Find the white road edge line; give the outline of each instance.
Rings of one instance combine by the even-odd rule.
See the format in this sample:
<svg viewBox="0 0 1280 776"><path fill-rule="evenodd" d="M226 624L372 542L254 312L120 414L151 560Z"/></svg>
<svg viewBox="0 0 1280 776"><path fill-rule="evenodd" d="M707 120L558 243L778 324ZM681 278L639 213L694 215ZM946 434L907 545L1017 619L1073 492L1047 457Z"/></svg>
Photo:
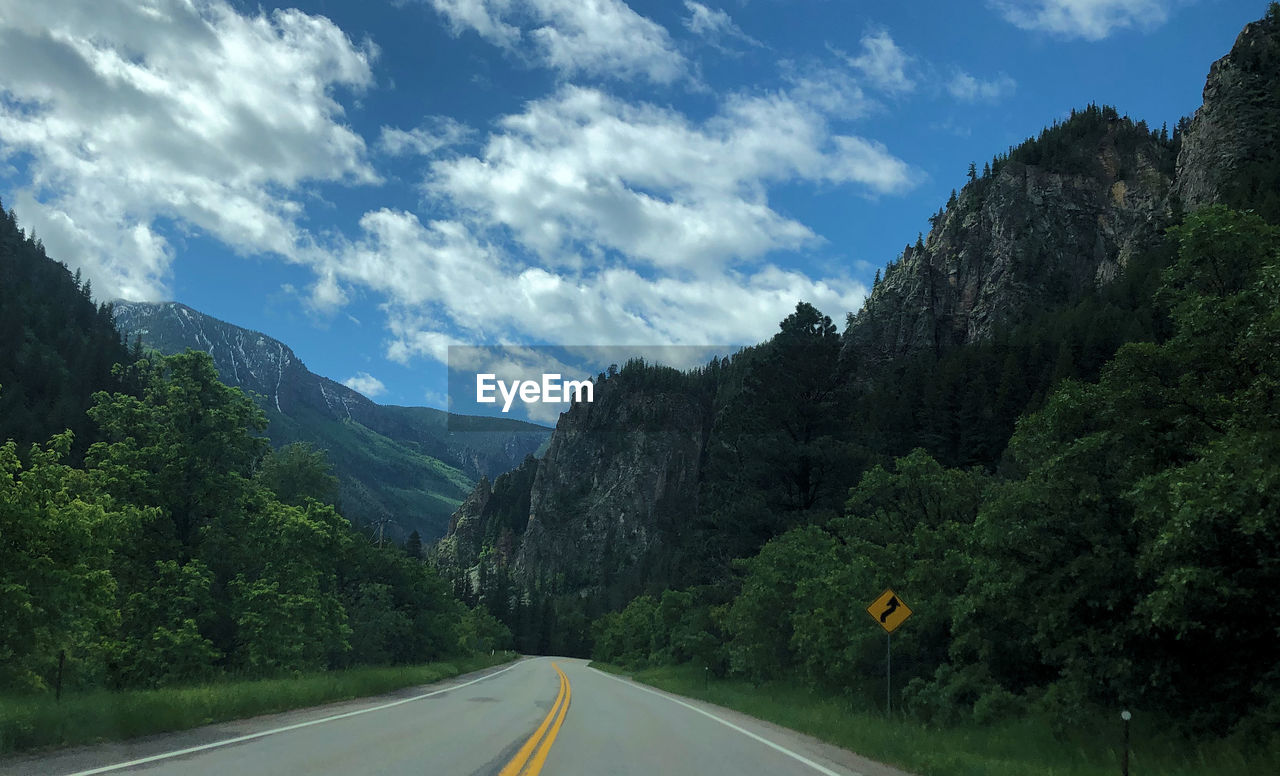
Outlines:
<svg viewBox="0 0 1280 776"><path fill-rule="evenodd" d="M402 699L377 706L366 708L237 737L106 766L75 772L66 776L89 776L123 769L260 738L341 719L381 710L420 700L475 684L511 670L526 661L520 661L515 664L470 681L413 697Z"/></svg>
<svg viewBox="0 0 1280 776"><path fill-rule="evenodd" d="M704 710L666 694L641 685L633 681L628 681L591 667L587 666L591 670L613 680L633 688L665 699L709 718L767 746L827 776L865 776L857 771L850 771L846 774L840 774L804 756Z"/></svg>

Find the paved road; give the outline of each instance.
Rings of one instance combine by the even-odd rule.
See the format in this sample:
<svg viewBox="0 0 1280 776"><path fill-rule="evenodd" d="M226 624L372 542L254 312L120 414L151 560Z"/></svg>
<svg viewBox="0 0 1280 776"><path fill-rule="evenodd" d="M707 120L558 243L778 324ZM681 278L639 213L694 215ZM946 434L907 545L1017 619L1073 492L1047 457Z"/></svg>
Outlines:
<svg viewBox="0 0 1280 776"><path fill-rule="evenodd" d="M566 658L535 658L397 695L224 724L126 743L78 748L51 755L0 761L0 775L83 776L98 773L164 776L247 776L254 774L325 776L373 774L380 776L624 776L689 776L761 774L771 776L905 776L899 772L818 741L727 710L669 694L588 668L585 661Z"/></svg>

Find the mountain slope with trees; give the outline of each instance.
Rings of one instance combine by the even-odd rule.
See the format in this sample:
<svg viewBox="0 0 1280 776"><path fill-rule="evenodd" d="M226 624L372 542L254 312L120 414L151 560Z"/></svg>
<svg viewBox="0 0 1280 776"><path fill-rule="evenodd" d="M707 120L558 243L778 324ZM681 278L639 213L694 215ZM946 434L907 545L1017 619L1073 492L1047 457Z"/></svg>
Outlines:
<svg viewBox="0 0 1280 776"><path fill-rule="evenodd" d="M413 531L432 541L443 535L452 514L481 477L494 477L516 467L524 457L541 449L550 433L545 427L504 419L468 418L468 431L450 431L448 413L428 407L381 406L344 385L312 373L287 345L263 334L226 323L178 303L117 302L114 307L116 325L127 339L172 355L191 349L210 353L221 380L252 395L268 417L267 436L275 447L302 442L326 451L337 472L343 512L356 523L403 541Z"/></svg>

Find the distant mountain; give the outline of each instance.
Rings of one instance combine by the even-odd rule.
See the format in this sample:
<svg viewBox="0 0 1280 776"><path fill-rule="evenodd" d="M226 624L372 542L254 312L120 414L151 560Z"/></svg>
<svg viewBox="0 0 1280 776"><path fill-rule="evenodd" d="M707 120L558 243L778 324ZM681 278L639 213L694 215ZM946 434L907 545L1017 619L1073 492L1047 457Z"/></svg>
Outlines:
<svg viewBox="0 0 1280 776"><path fill-rule="evenodd" d="M268 435L275 446L302 441L326 450L340 480L342 509L356 524L383 524L391 536L402 537L415 529L427 540L444 535L451 515L482 476L492 478L513 469L547 442L551 430L537 425L504 419L468 419L478 430L462 432L449 431L447 412L431 408L380 405L346 386L311 372L287 345L268 336L216 319L177 302L153 303L116 302L115 325L130 343L139 336L145 345L167 354L193 349L209 352L223 381L256 396L269 417Z"/></svg>

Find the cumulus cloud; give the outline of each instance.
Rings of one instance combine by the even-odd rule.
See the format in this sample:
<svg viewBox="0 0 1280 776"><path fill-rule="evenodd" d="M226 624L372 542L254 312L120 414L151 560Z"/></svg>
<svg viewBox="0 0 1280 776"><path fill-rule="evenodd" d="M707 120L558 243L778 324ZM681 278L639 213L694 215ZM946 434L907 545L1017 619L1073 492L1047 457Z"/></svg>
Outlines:
<svg viewBox="0 0 1280 776"><path fill-rule="evenodd" d="M198 3L163 0L143 6L121 0L49 0L39 3L0 1L0 158L24 153L30 185L17 193L14 203L22 220L40 235L51 254L83 266L103 298L162 299L173 250L157 223L168 217L205 232L242 252L271 252L299 261L309 247L294 223L301 210L298 192L312 181L376 182L362 139L342 122L343 109L332 94L337 86L360 91L372 82L373 44L356 44L329 20L289 9L243 15L221 0Z"/></svg>
<svg viewBox="0 0 1280 776"><path fill-rule="evenodd" d="M369 398L375 398L386 392L386 387L380 380L366 372L362 371L342 382L345 386L362 394Z"/></svg>
<svg viewBox="0 0 1280 776"><path fill-rule="evenodd" d="M367 289L386 300L390 336L385 355L401 363L423 358L444 362L449 346L466 342L544 342L574 344L690 344L754 342L769 337L799 299L808 300L836 314L859 307L867 289L846 277L815 278L765 262L767 253L815 245L821 240L808 226L771 208L768 189L781 184L847 185L873 196L910 189L919 173L875 140L833 132L828 121L835 111L845 116L852 106L822 95L807 78L798 76L782 91L727 94L714 114L697 122L668 107L623 100L591 87L567 86L500 119L477 153L432 161L423 191L449 215L428 220L405 210L382 208L363 215L358 236L332 249L319 267L316 304L345 299L349 288Z"/></svg>
<svg viewBox="0 0 1280 776"><path fill-rule="evenodd" d="M991 6L1001 13L1006 20L1022 29L1043 31L1070 38L1080 38L1092 41L1104 39L1116 31L1129 28L1149 29L1163 24L1168 17L1171 0L989 0Z"/></svg>
<svg viewBox="0 0 1280 776"><path fill-rule="evenodd" d="M856 56L843 55L847 62L862 73L873 85L882 90L894 93L911 92L915 87L915 81L906 73L912 59L894 42L889 33L883 29L865 34L861 40L860 53Z"/></svg>
<svg viewBox="0 0 1280 776"><path fill-rule="evenodd" d="M142 9L130 3L59 0L18 8L16 0L0 0L0 151L24 182L12 202L54 255L83 263L100 295L162 299L176 233L200 232L242 253L273 256L308 266L315 273L307 301L319 310L336 311L357 297L376 300L386 315L385 356L396 361L443 360L450 344L525 341L576 344L667 344L746 343L767 338L799 299L807 299L833 315L859 307L867 289L839 272L821 276L770 264L774 252L807 249L823 241L808 225L772 206L769 193L780 185L840 186L869 197L910 189L920 174L879 142L831 126L864 114L868 104L849 67L791 72L780 89L730 93L716 98L708 115L692 118L668 106L617 97L598 88L565 85L492 122L484 137L447 118L429 117L416 127L382 127L375 146L380 156L425 156L424 192L430 215L371 204L352 231L307 231L315 183L378 184L364 140L346 125L341 99L373 85L374 44L354 42L329 20L290 10L241 12L224 0L160 0ZM500 42L508 33L552 51L552 25L562 43L574 37L570 4L537 0L538 9L559 9L553 23L533 10L534 0L476 3L452 2L460 23ZM601 1L580 12L648 22L619 3ZM384 391L381 381L362 371L346 383L372 397ZM478 8L496 14L490 26L473 12Z"/></svg>
<svg viewBox="0 0 1280 776"><path fill-rule="evenodd" d="M699 125L669 108L624 102L595 89L566 86L550 97L529 103L524 112L502 118L481 155L434 162L426 187L434 196L445 197L485 226L502 227L545 262L556 263L568 256L612 251L652 267L697 271L756 259L773 250L800 247L816 239L810 228L771 209L766 197L767 184L798 181L860 184L875 193L893 193L911 187L915 173L882 146L856 137L832 135L821 110L793 93L727 96L719 113Z"/></svg>
<svg viewBox="0 0 1280 776"><path fill-rule="evenodd" d="M449 346L466 342L491 342L511 339L585 345L640 344L690 344L753 342L767 338L798 300L804 299L830 311L857 309L867 291L861 283L843 278L816 280L798 272L767 266L748 272L725 271L697 278L646 275L626 266L555 273L523 262L474 236L463 224L451 221L422 222L414 213L387 209L366 214L361 222L362 236L331 258L333 271L344 281L386 296L392 337L386 356L404 362L421 357L446 362ZM446 328L458 331L456 336L441 332Z"/></svg>
<svg viewBox="0 0 1280 776"><path fill-rule="evenodd" d="M1016 81L1007 75L1002 74L992 79L980 79L962 70L955 72L952 78L947 83L947 90L955 98L965 102L994 101L1013 93L1016 88Z"/></svg>
<svg viewBox="0 0 1280 776"><path fill-rule="evenodd" d="M471 30L492 43L515 53L531 47L541 63L568 76L606 76L626 79L644 78L656 83L670 83L685 75L687 61L675 48L668 32L664 27L637 13L620 0L423 0L429 3L446 21L455 35Z"/></svg>

